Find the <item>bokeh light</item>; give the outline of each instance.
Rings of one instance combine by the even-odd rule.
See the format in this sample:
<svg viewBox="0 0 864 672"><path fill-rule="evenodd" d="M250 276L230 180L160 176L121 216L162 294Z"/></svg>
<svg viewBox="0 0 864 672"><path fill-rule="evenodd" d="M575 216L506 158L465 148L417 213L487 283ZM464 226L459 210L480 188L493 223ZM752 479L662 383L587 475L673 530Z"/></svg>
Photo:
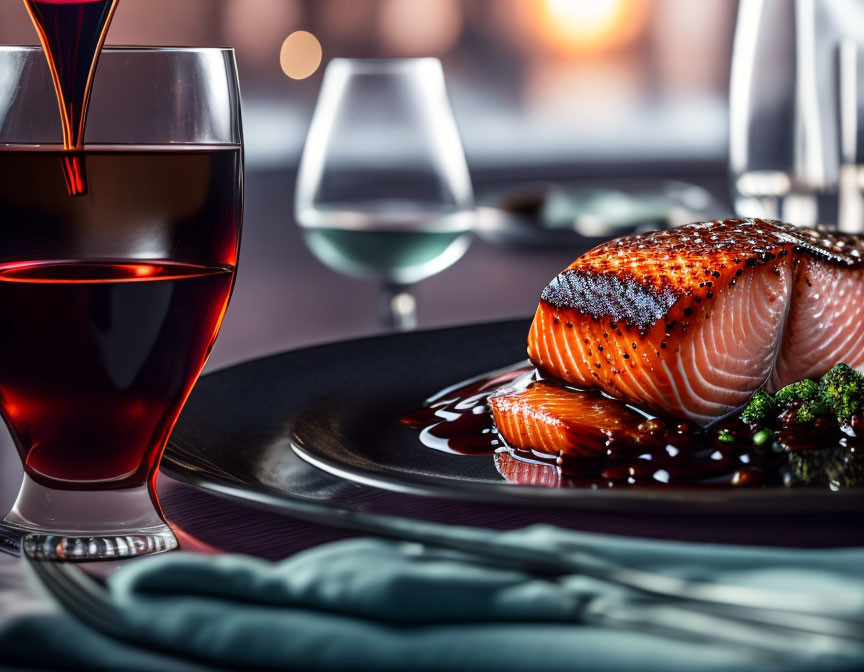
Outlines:
<svg viewBox="0 0 864 672"><path fill-rule="evenodd" d="M544 0L538 13L540 33L553 48L566 52L591 53L608 52L629 44L638 33L643 24L648 8L648 0Z"/></svg>
<svg viewBox="0 0 864 672"><path fill-rule="evenodd" d="M490 21L502 32L504 37L526 54L544 57L548 55L569 56L603 56L624 50L643 37L653 3L649 0L510 0L490 5Z"/></svg>
<svg viewBox="0 0 864 672"><path fill-rule="evenodd" d="M304 79L315 73L322 61L322 48L320 43L314 35L306 31L294 31L283 42L280 53L280 64L283 71L287 76L293 79Z"/></svg>

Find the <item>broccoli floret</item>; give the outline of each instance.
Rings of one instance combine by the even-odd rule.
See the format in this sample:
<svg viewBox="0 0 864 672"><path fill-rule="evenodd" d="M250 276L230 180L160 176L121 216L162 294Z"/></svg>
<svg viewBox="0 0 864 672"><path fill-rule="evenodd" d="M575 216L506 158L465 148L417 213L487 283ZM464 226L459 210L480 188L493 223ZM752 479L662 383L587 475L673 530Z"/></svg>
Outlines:
<svg viewBox="0 0 864 672"><path fill-rule="evenodd" d="M819 396L842 425L850 423L853 417L861 413L864 408L864 376L845 364L840 363L836 365L827 373L823 376L819 384Z"/></svg>
<svg viewBox="0 0 864 672"><path fill-rule="evenodd" d="M763 390L759 390L753 395L750 401L741 413L741 419L748 424L753 424L766 419L776 410L777 405L775 399L769 394Z"/></svg>
<svg viewBox="0 0 864 672"><path fill-rule="evenodd" d="M786 386L777 391L775 395L778 402L786 404L798 401L804 402L809 400L816 396L819 390L818 382L810 379L805 379Z"/></svg>
<svg viewBox="0 0 864 672"><path fill-rule="evenodd" d="M809 379L804 379L786 386L777 391L776 398L780 404L785 405L800 404L795 411L795 422L802 424L812 423L818 416L832 413L832 406L825 401L820 392L819 382Z"/></svg>
<svg viewBox="0 0 864 672"><path fill-rule="evenodd" d="M742 412L740 418L745 422L752 425L762 423L784 410L794 414L794 422L801 424L810 424L820 416L835 415L839 424L850 424L853 418L864 413L864 375L841 363L836 365L817 382L808 378L783 387L773 396L764 391L757 391Z"/></svg>

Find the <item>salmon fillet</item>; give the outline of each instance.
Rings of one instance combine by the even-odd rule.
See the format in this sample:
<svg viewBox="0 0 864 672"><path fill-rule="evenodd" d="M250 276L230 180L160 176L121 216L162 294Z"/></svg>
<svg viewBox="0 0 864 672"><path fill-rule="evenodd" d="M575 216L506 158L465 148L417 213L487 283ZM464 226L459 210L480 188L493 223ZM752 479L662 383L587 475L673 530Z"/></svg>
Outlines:
<svg viewBox="0 0 864 672"><path fill-rule="evenodd" d="M575 394L560 385L540 380L523 389L504 389L489 399L489 404L498 432L510 446L526 449L533 449L543 453L562 454L579 459L589 459L605 455L609 443L619 442L633 445L650 439L650 435L636 429L645 418L622 404L598 394Z"/></svg>
<svg viewBox="0 0 864 672"><path fill-rule="evenodd" d="M527 341L530 360L545 373L581 387L597 387L617 398L639 404L705 425L740 408L756 390L766 386L771 390L804 377L821 375L840 360L858 369L864 368L864 248L861 236L831 234L764 220L727 220L686 225L676 229L629 236L606 243L583 255L554 279L543 292Z"/></svg>

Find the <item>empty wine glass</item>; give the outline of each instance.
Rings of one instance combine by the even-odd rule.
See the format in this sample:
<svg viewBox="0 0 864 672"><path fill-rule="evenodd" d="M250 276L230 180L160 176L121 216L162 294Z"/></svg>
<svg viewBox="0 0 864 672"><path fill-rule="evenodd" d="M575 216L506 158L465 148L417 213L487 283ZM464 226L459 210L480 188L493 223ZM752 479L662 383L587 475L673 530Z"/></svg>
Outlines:
<svg viewBox="0 0 864 672"><path fill-rule="evenodd" d="M839 229L847 233L864 233L864 44L860 44L850 39L846 39L838 46L838 97L840 140L839 208L838 219Z"/></svg>
<svg viewBox="0 0 864 672"><path fill-rule="evenodd" d="M409 286L450 266L461 257L469 246L473 215L473 195L467 166L446 94L442 69L437 59L335 59L328 65L300 164L296 189L295 216L309 248L321 262L340 273L379 280L381 287L379 314L384 327L408 330L416 325L415 303Z"/></svg>
<svg viewBox="0 0 864 672"><path fill-rule="evenodd" d="M838 197L840 176L837 51L837 45L846 40L864 42L864 4L858 0L740 0L732 60L730 95L730 183L736 215L780 219L797 225L838 227Z"/></svg>

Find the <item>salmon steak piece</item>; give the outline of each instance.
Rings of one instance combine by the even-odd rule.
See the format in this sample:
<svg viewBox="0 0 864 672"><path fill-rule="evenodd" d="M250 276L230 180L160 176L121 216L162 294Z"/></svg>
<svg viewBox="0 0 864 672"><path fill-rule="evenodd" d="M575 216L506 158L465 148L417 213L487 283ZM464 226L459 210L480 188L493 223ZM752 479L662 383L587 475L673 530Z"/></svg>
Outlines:
<svg viewBox="0 0 864 672"><path fill-rule="evenodd" d="M528 338L528 357L541 371L581 388L599 388L615 398L706 425L741 408L754 392L764 387L771 391L802 378L822 375L839 361L864 370L864 237L795 227L775 221L746 219L696 223L669 230L626 236L598 246L576 260L544 289Z"/></svg>
<svg viewBox="0 0 864 672"><path fill-rule="evenodd" d="M639 430L646 418L618 402L598 394L575 393L557 384L540 380L521 390L504 388L488 399L497 431L510 446L525 449L532 449L543 453L560 454L578 459L590 459L605 456L609 442L637 444L650 441L650 435Z"/></svg>

